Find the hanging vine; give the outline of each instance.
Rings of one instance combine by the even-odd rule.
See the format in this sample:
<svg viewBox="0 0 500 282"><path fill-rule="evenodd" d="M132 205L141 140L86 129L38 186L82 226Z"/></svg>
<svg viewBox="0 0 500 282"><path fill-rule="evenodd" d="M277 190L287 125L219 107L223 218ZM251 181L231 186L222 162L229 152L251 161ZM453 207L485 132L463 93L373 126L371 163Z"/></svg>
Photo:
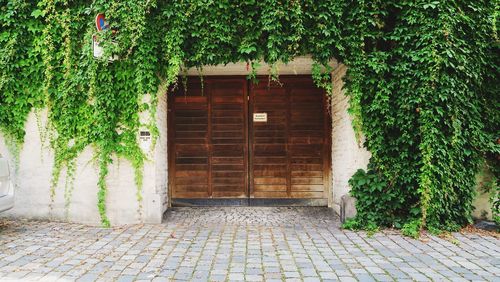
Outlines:
<svg viewBox="0 0 500 282"><path fill-rule="evenodd" d="M351 180L352 192L358 199L359 216L350 224L355 227L390 225L410 230L410 226L452 230L470 221L474 191L474 176L481 161L486 158L494 168L500 151L497 141L500 121L498 111L498 41L496 28L498 5L495 1L385 1L321 0L209 1L191 0L163 1L45 0L36 2L24 0L0 0L0 130L18 149L24 138L24 124L31 109L48 109L47 135L55 154L51 198L55 195L62 170L74 178L75 160L86 147L93 147L99 175L98 209L104 226L111 224L106 216L107 168L117 159L124 158L134 166L139 208L142 200L142 168L148 156L138 146L137 133L143 126L158 136L155 120L158 96L175 84L182 68L238 62L248 62L250 78L254 78L259 60L275 66L301 55L311 55L315 61L312 73L316 83L331 93L332 87L328 62L335 58L348 66L345 82L355 131L365 137L365 145L372 154L368 171L355 174ZM97 13L103 13L109 26L103 31L96 31L94 20ZM92 43L94 37L104 49L102 57L94 58ZM65 190L65 201L71 201L73 181L68 181ZM272 79L279 79L277 67L269 71ZM149 112L148 121L141 121L139 114Z"/></svg>

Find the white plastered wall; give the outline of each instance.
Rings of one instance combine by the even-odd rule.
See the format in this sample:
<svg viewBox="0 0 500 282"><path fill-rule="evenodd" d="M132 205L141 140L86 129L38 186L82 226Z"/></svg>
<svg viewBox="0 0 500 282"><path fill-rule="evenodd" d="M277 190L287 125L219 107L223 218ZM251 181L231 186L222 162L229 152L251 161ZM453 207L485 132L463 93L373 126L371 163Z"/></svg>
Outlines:
<svg viewBox="0 0 500 282"><path fill-rule="evenodd" d="M25 141L20 152L17 172L12 168L15 187L15 207L1 215L21 218L58 220L96 225L100 225L100 218L97 206L98 180L98 174L93 156L93 149L89 147L85 149L77 159L74 183L74 187L70 201L64 201L66 172L62 172L59 185L56 189L54 201L50 200L50 187L53 165L54 152L42 143L35 113L31 112L27 118ZM144 180L142 190L142 208L140 214L134 181L134 171L128 161L115 159L109 169L107 180L108 187L106 201L107 213L112 225L130 224L143 222L150 223L160 223L166 207L167 197L167 168L166 161L167 157L166 116L167 110L166 97L163 93L160 99L156 118L160 133L158 140L154 149L148 150L149 145L140 143L142 147L149 152L149 158L144 167ZM10 165L14 168L14 159L7 147L4 137L0 134L0 154L9 159ZM47 112L41 112L39 121L43 124L46 120Z"/></svg>
<svg viewBox="0 0 500 282"><path fill-rule="evenodd" d="M472 213L473 218L478 219L482 219L493 220L492 204L490 202L490 193L486 191L483 187L486 183L491 182L494 176L493 176L492 172L487 170L487 168L483 166L477 174L476 177L476 195L473 202L474 209Z"/></svg>
<svg viewBox="0 0 500 282"><path fill-rule="evenodd" d="M365 170L370 158L370 154L362 145L362 140L357 140L355 134L352 124L352 118L348 112L349 104L349 98L345 95L344 84L342 80L346 73L346 66L342 64L336 64L332 73L333 87L333 93L331 109L332 121L332 187L333 199L332 208L338 213L340 213L340 201L342 196L348 193L350 189L348 181L355 172L362 167Z"/></svg>
<svg viewBox="0 0 500 282"><path fill-rule="evenodd" d="M247 76L251 72L250 65L242 62L237 63L231 63L224 65L220 65L204 66L201 71L195 68L188 68L185 75L192 76L197 76L201 74L205 76L216 75L236 75ZM300 56L286 64L278 63L274 66L276 69L279 75L302 75L311 74L311 72L313 61L310 56ZM256 75L269 75L271 68L269 64L260 61L259 66L256 70ZM335 61L330 61L331 65L335 64Z"/></svg>
<svg viewBox="0 0 500 282"><path fill-rule="evenodd" d="M35 114L31 113L26 124L26 139L20 154L19 170L15 176L16 190L15 208L8 212L1 214L14 217L51 219L99 225L100 219L97 207L97 188L98 173L93 162L93 149L88 147L78 158L75 178L74 189L69 208L65 209L64 190L65 171L61 174L61 179L52 208L50 208L50 182L53 164L53 153L48 147L42 147ZM134 171L126 160L115 160L111 166L108 177L107 212L112 225L130 224L142 222L151 223L160 223L168 205L167 110L167 99L163 92L158 105L156 120L160 135L153 150L148 150L148 144L141 143L145 151L150 151L150 159L144 166L143 200L141 213L137 213L139 207L136 197L136 188L134 184ZM340 197L349 191L348 180L358 168L365 168L370 155L357 141L351 123L351 118L347 112L348 100L342 89L342 77L345 73L346 67L333 61L334 71L333 75L334 93L332 100L332 186L329 205L339 212ZM286 65L280 64L278 68L280 74L311 74L312 60L307 57L300 57ZM224 65L203 68L203 75L247 75L249 71L245 63ZM12 158L6 146L4 138L0 134L0 154L9 157L13 163ZM269 73L269 66L263 64L256 73L262 75ZM198 75L198 70L189 69L187 75ZM41 113L42 124L47 113ZM147 116L140 116L145 120Z"/></svg>

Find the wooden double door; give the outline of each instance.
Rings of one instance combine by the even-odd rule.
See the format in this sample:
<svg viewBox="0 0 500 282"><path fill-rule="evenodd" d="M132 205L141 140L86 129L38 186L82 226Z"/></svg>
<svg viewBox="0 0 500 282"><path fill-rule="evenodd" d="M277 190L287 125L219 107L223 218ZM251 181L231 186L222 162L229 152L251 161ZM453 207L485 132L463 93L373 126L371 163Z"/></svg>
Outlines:
<svg viewBox="0 0 500 282"><path fill-rule="evenodd" d="M191 199L289 199L318 199L326 205L330 171L330 120L326 105L325 91L316 87L310 76L282 76L279 83L270 83L267 77L259 78L260 83L254 83L243 77L204 77L202 86L200 77L190 77L173 93L169 95L168 135L169 151L169 186L173 201Z"/></svg>

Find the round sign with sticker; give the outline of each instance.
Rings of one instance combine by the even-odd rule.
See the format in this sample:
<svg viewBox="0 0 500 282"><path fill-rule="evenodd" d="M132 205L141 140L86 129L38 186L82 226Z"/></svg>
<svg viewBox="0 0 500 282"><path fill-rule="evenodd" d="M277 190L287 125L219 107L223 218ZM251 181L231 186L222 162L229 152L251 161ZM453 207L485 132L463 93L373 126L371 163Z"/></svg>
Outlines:
<svg viewBox="0 0 500 282"><path fill-rule="evenodd" d="M97 14L95 19L96 25L97 30L100 31L107 29L109 26L106 21L105 19L105 15L102 13L98 13L100 14Z"/></svg>

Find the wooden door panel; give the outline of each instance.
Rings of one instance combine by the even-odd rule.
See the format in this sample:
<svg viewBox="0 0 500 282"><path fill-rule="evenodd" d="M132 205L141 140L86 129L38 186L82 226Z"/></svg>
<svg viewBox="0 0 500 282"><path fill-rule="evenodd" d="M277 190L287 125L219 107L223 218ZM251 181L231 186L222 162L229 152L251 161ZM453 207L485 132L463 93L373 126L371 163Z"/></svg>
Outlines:
<svg viewBox="0 0 500 282"><path fill-rule="evenodd" d="M260 191L254 191L252 195L253 198L262 198L266 199L271 198L281 199L286 198L284 199L289 198L288 194L286 191L282 192L278 191L273 191L267 188L266 188L264 192Z"/></svg>
<svg viewBox="0 0 500 282"><path fill-rule="evenodd" d="M187 91L182 90L175 93L169 100L169 108L170 112L169 121L169 128L174 129L169 132L169 140L172 144L173 152L170 152L170 169L172 193L173 197L182 197L188 195L200 197L206 197L208 194L208 186L209 148L206 143L208 139L208 122L209 124L208 111L209 105L207 97L202 94L202 88L200 83L192 83Z"/></svg>
<svg viewBox="0 0 500 282"><path fill-rule="evenodd" d="M176 163L175 169L176 170L171 172L174 172L172 175L175 175L175 171L176 172L179 171L190 171L203 170L207 170L208 168L208 160L207 160L202 164L195 164L187 163L189 164ZM178 162L179 159L178 158L174 158L174 162Z"/></svg>
<svg viewBox="0 0 500 282"><path fill-rule="evenodd" d="M178 108L179 109L180 109L184 108L184 104L187 108L191 109L198 108L195 103L206 103L207 99L207 97L203 97L201 92L201 88L196 88L198 89L189 89L189 93L183 93L186 95L178 97L175 97L174 101L175 103L179 103ZM193 95L199 95L197 96L192 97L194 96Z"/></svg>
<svg viewBox="0 0 500 282"><path fill-rule="evenodd" d="M208 158L200 157L177 157L176 159L175 157L176 164L181 165L186 165L184 166L186 170L194 170L195 168L196 167L191 165L203 164L207 164L208 162Z"/></svg>
<svg viewBox="0 0 500 282"><path fill-rule="evenodd" d="M187 90L181 85L178 90L169 97L169 178L173 198L240 198L251 197L256 198L323 199L327 197L329 165L329 120L326 111L324 91L315 87L310 77L292 76L280 78L281 84L269 83L265 77L257 84L249 84L244 77L205 77L203 88L198 78L188 78ZM253 122L253 113L267 113L267 122Z"/></svg>
<svg viewBox="0 0 500 282"><path fill-rule="evenodd" d="M253 113L267 113L267 122L250 122L250 142L251 146L250 173L251 197L258 198L325 198L327 194L328 180L328 157L329 131L326 125L325 98L325 92L315 87L311 78L295 77L280 79L281 85L273 84L269 87L267 79L256 85L251 85L249 117L253 117Z"/></svg>
<svg viewBox="0 0 500 282"><path fill-rule="evenodd" d="M173 98L169 97L169 127L174 129L169 133L169 140L173 143L170 163L172 194L172 198L207 198L248 197L247 150L247 105L246 101L247 91L246 78L205 79L203 88L199 79L195 78L188 78L187 89L180 85L179 89L173 94Z"/></svg>
<svg viewBox="0 0 500 282"><path fill-rule="evenodd" d="M212 168L211 172L212 192L212 198L244 197L248 197L246 164L247 152L247 140L246 136L247 130L246 122L247 116L246 106L247 86L245 79L239 78L237 79L215 79L210 82L211 115L211 156Z"/></svg>
<svg viewBox="0 0 500 282"><path fill-rule="evenodd" d="M325 194L324 191L313 192L309 192L299 191L301 192L292 191L290 194L290 198L301 199L320 199L325 198Z"/></svg>
<svg viewBox="0 0 500 282"><path fill-rule="evenodd" d="M208 177L208 174L206 170L198 170L200 171L193 170L189 170L183 171L179 170L175 172L175 176L180 178L181 177L188 177L195 176L193 177L200 176L206 178Z"/></svg>

